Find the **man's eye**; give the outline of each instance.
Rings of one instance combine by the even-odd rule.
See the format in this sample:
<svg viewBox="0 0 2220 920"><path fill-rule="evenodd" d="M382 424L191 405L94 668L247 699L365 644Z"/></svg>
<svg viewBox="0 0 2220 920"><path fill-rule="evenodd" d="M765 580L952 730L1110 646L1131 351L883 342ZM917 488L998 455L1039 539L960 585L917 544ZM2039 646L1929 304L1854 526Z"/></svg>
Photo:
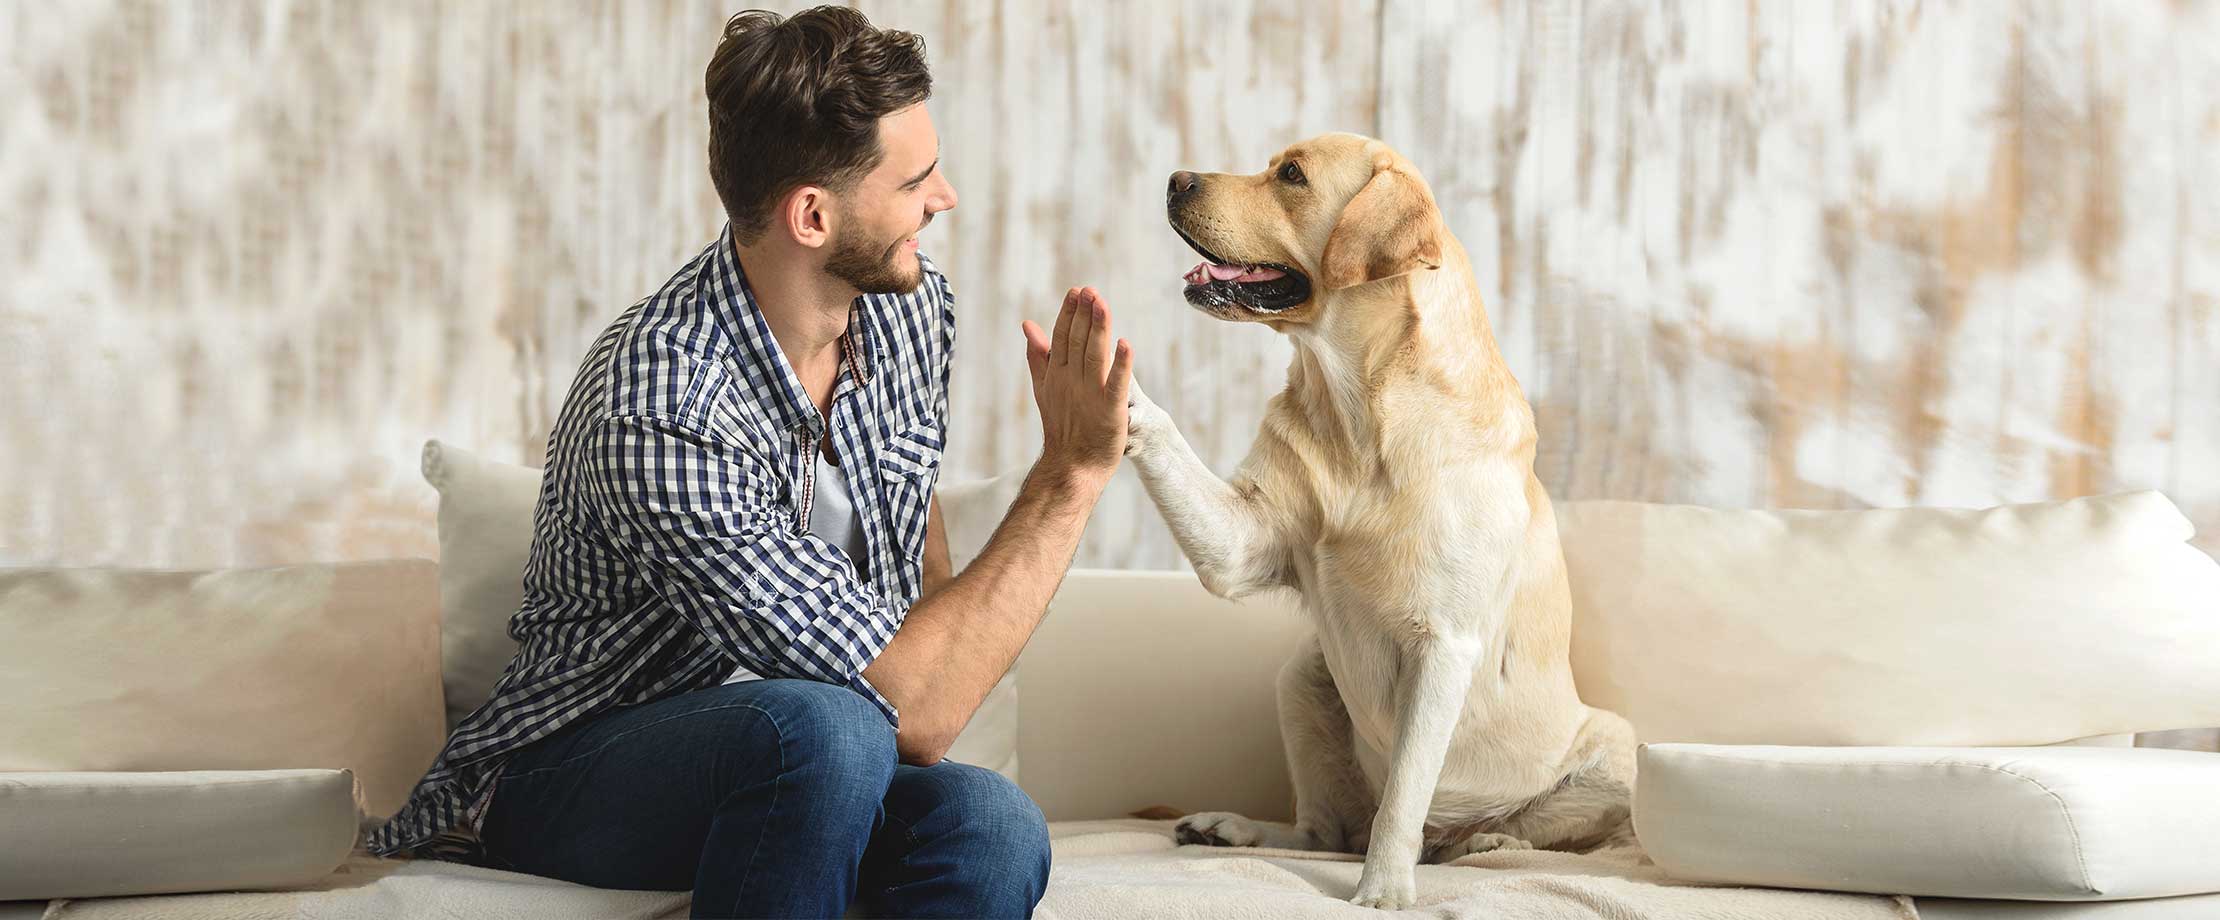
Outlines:
<svg viewBox="0 0 2220 920"><path fill-rule="evenodd" d="M1278 179L1294 184L1304 184L1306 179L1298 163L1294 161L1288 161L1278 170Z"/></svg>

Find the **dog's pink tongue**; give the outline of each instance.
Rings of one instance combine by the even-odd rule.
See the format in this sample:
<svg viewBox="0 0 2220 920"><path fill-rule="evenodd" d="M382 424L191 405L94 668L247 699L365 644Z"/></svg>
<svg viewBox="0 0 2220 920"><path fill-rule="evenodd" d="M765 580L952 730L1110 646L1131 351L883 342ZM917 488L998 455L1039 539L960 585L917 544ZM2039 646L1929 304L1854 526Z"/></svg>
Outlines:
<svg viewBox="0 0 2220 920"><path fill-rule="evenodd" d="M1184 279L1191 284L1203 284L1213 280L1220 281L1254 282L1274 280L1284 276L1284 272L1268 268L1254 268L1236 265L1222 265L1205 262L1186 273Z"/></svg>

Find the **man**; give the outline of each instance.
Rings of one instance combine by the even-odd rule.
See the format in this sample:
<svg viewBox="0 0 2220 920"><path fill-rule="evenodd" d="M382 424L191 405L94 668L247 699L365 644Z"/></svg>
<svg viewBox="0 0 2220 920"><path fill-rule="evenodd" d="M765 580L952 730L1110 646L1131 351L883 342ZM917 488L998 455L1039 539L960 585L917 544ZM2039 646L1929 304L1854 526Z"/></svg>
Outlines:
<svg viewBox="0 0 2220 920"><path fill-rule="evenodd" d="M1052 332L1022 324L1045 444L1008 516L972 565L951 578L940 514L932 502L946 417L954 317L949 282L917 249L917 233L957 200L939 167L922 41L842 8L817 8L785 20L755 10L732 18L707 72L711 173L730 220L725 233L651 297L624 312L592 345L551 437L522 604L510 627L522 646L487 703L462 721L407 805L371 838L372 851L456 858L603 887L693 890L695 916L840 916L857 897L877 916L1026 916L1042 895L1050 856L1038 806L1000 775L940 758L1036 627L1124 446L1131 349L1111 336L1109 309L1091 289L1068 291Z"/></svg>

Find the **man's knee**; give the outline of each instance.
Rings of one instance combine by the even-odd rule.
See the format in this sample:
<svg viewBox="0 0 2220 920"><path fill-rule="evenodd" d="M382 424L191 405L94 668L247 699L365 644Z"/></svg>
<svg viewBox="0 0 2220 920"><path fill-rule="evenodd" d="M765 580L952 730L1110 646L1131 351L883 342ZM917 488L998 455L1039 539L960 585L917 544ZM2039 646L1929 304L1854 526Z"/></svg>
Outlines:
<svg viewBox="0 0 2220 920"><path fill-rule="evenodd" d="M1045 892L1051 865L1051 846L1046 820L1037 803L1010 780L992 771L970 765L955 765L963 768L961 809L971 821L980 823L993 852L985 858L985 864L1003 866L1003 870L979 881L990 889L1001 889L1000 896L1014 903L1036 904Z"/></svg>
<svg viewBox="0 0 2220 920"><path fill-rule="evenodd" d="M897 759L893 728L876 706L848 688L807 680L765 680L748 691L748 706L766 717L777 731L783 770L790 772L802 772L837 781L860 783L874 797L883 794Z"/></svg>
<svg viewBox="0 0 2220 920"><path fill-rule="evenodd" d="M923 795L938 824L944 821L979 858L975 865L1002 868L1014 882L1037 887L1044 885L1050 862L1050 844L1046 820L1037 803L1012 782L998 773L976 766L945 761L924 771Z"/></svg>

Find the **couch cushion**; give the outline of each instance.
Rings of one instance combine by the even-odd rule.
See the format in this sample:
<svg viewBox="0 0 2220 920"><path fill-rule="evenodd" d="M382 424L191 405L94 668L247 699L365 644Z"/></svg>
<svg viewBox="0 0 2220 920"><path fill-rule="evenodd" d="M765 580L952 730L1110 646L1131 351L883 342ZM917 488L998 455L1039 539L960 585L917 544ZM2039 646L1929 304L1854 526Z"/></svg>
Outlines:
<svg viewBox="0 0 2220 920"><path fill-rule="evenodd" d="M2220 565L2187 543L2192 526L2163 496L2147 492L1986 510L1737 511L1617 502L1565 502L1559 516L1575 606L1572 659L1583 699L1628 717L1644 741L1836 745L2038 745L2094 735L2220 724Z"/></svg>
<svg viewBox="0 0 2220 920"><path fill-rule="evenodd" d="M342 770L270 770L266 771L0 773L0 900L114 896L171 892L285 887L315 881L345 861L356 837L354 776Z"/></svg>
<svg viewBox="0 0 2220 920"><path fill-rule="evenodd" d="M439 494L437 520L440 551L439 581L442 667L446 720L450 728L486 701L516 652L517 644L507 633L508 623L522 602L522 578L532 539L534 510L542 478L539 469L492 461L434 440L425 443L421 455L421 473Z"/></svg>
<svg viewBox="0 0 2220 920"><path fill-rule="evenodd" d="M1276 712L1274 677L1311 631L1290 593L1272 592L1235 602L1212 596L1190 573L1074 569L1067 573L1052 605L1053 613L1032 637L1020 660L1026 679L1017 741L1027 768L1020 783L1052 820L1117 818L1157 804L1188 810L1228 810L1259 818L1284 820L1291 816L1293 800Z"/></svg>
<svg viewBox="0 0 2220 920"><path fill-rule="evenodd" d="M1051 823L1054 871L1034 916L1043 920L1154 918L1218 918L1286 920L1420 916L1450 920L1626 920L1634 917L1721 920L1906 920L1912 913L1895 898L1763 889L1723 889L1675 881L1623 850L1587 856L1547 851L1502 851L1465 857L1453 865L1418 866L1415 875L1420 910L1390 915L1349 904L1362 866L1355 855L1175 845L1169 820ZM75 901L58 907L49 920L183 920L296 917L336 920L497 917L539 920L681 920L689 915L688 894L591 888L539 877L446 862L378 860L358 857L308 891Z"/></svg>
<svg viewBox="0 0 2220 920"><path fill-rule="evenodd" d="M522 577L533 539L533 515L542 478L539 469L484 458L433 439L424 445L421 461L423 477L439 492L440 590L441 641L447 723L450 727L486 701L518 649L507 628L523 599ZM1016 478L1005 477L968 483L941 482L939 489L954 567L960 571L985 543L1014 493ZM1015 672L993 689L948 752L948 758L992 769L1017 779Z"/></svg>
<svg viewBox="0 0 2220 920"><path fill-rule="evenodd" d="M442 741L434 563L423 560L390 561L203 571L100 569L29 569L0 571L0 719L0 771L139 771L318 768L352 769L361 782L365 807L375 817L392 814L433 759Z"/></svg>
<svg viewBox="0 0 2220 920"><path fill-rule="evenodd" d="M1639 839L1656 864L1679 877L1704 881L1962 898L2077 900L2147 898L2220 891L2220 754L2153 749L2063 748L1862 748L1650 744L1641 749L1634 816Z"/></svg>

